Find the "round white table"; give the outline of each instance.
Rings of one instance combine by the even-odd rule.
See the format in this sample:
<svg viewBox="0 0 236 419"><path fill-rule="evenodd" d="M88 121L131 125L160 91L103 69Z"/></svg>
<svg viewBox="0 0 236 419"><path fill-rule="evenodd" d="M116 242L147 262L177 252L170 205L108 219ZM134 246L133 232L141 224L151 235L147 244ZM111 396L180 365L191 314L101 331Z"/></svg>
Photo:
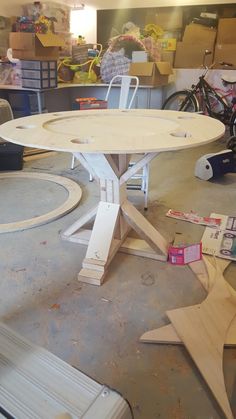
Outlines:
<svg viewBox="0 0 236 419"><path fill-rule="evenodd" d="M79 243L88 244L87 252L79 276L79 280L96 285L101 285L110 262L118 250L133 254L149 257L160 260L167 260L168 252L168 242L127 199L126 190L126 181L161 152L172 150L179 150L199 146L213 141L221 137L225 131L224 125L217 120L202 115L182 112L154 110L96 110L91 111L75 111L35 115L10 121L0 126L0 136L9 141L25 146L75 153L80 162L94 177L100 185L100 203L76 222L63 233L64 238ZM134 166L128 168L130 155L142 152L142 156ZM127 238L130 226L136 231L141 239L131 239ZM92 231L82 228L95 217Z"/></svg>

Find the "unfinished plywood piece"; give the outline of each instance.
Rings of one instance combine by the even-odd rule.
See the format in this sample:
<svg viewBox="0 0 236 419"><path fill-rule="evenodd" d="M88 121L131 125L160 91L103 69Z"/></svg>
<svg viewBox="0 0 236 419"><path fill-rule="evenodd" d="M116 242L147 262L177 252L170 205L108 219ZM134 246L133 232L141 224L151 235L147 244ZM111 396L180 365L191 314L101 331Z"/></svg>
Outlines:
<svg viewBox="0 0 236 419"><path fill-rule="evenodd" d="M225 386L222 366L223 350L224 344L229 346L236 345L236 292L225 280L222 273L229 263L229 261L215 259L212 257L204 257L204 261L194 262L191 267L209 294L202 304L170 311L166 312L172 324L144 333L141 338L141 342L154 343L184 344L210 388L226 417L232 419L233 417L227 396Z"/></svg>
<svg viewBox="0 0 236 419"><path fill-rule="evenodd" d="M53 175L44 173L30 172L22 172L18 171L13 173L12 172L0 174L0 181L3 179L22 179L34 179L52 182L57 184L61 186L66 189L68 193L68 197L66 201L60 206L58 208L40 216L34 217L30 219L8 223L0 224L0 233L7 233L11 232L24 230L45 224L55 220L68 213L74 209L78 204L82 196L82 192L80 186L75 182L67 178L60 176Z"/></svg>
<svg viewBox="0 0 236 419"><path fill-rule="evenodd" d="M179 345L183 345L184 343L179 336L174 328L173 324L169 324L159 328L151 330L145 333L141 336L140 341L144 343L151 343L166 344ZM226 347L232 347L236 346L236 331L235 318L234 318L227 333L226 339L224 345Z"/></svg>
<svg viewBox="0 0 236 419"><path fill-rule="evenodd" d="M0 126L0 136L6 140L26 146L73 153L131 154L140 153L152 153L190 148L209 143L221 137L225 131L225 127L222 123L207 116L185 112L149 109L132 109L128 110L108 109L106 110L58 112L31 116L6 122Z"/></svg>
<svg viewBox="0 0 236 419"><path fill-rule="evenodd" d="M208 292L211 290L215 282L216 274L216 263L219 270L223 273L228 266L232 261L221 259L216 259L211 256L204 255L202 260L196 261L189 264L190 269L194 272L204 288ZM180 344L184 344L176 332L172 324L169 324L162 327L155 329L146 332L141 336L140 341L147 343ZM229 329L226 337L225 346L236 346L236 319L234 319ZM232 292L233 292L232 286L231 288ZM228 284L229 288L231 286Z"/></svg>
<svg viewBox="0 0 236 419"><path fill-rule="evenodd" d="M207 256L205 255L202 260L190 263L189 266L196 275L199 280L207 292L211 290L215 282L216 268L216 263L218 268L223 273L228 266L232 261L221 259L217 259L217 261L211 256ZM146 332L141 336L140 341L147 343L178 344L183 344L183 342L176 332L172 324L168 324L168 325ZM234 318L228 330L225 343L225 347L229 347L236 346L236 318ZM234 291L228 283L228 287L230 287L232 294Z"/></svg>
<svg viewBox="0 0 236 419"><path fill-rule="evenodd" d="M229 419L233 419L233 415L231 410L226 391L222 365L224 344L229 327L236 314L236 307L235 300L229 290L222 275L218 273L218 280L206 299L202 304L170 311L166 311L168 316L177 333L181 339L205 380L225 415Z"/></svg>

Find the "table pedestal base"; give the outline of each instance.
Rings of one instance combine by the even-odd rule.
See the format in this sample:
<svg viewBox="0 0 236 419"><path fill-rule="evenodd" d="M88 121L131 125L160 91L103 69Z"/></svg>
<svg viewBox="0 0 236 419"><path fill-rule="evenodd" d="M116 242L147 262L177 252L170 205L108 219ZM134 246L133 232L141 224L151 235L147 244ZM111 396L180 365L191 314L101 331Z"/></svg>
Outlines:
<svg viewBox="0 0 236 419"><path fill-rule="evenodd" d="M167 257L168 244L162 236L130 202L126 198L126 187L125 182L149 161L156 156L156 153L150 153L141 158L131 169L127 169L128 163L127 155L121 155L85 154L77 156L85 167L90 171L100 184L101 200L97 206L77 221L63 233L62 237L70 241L88 245L87 252L78 276L78 280L95 285L102 285L108 267L117 251L143 256L159 260L166 261ZM141 239L135 239L127 238L130 228L134 229ZM82 228L91 221L95 218L93 229L89 230Z"/></svg>

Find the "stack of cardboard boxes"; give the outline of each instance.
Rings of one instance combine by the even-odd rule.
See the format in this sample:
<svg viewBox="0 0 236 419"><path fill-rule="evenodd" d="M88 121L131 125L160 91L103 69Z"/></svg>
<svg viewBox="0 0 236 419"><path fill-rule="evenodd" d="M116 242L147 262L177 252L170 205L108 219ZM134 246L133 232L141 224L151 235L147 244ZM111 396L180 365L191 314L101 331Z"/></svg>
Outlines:
<svg viewBox="0 0 236 419"><path fill-rule="evenodd" d="M212 64L214 53L214 48L217 30L203 25L192 23L186 26L184 34L182 41L177 43L177 47L175 57L174 68L198 68L202 66L204 57L205 50L208 50L212 52L212 54L206 57L205 64L208 66Z"/></svg>
<svg viewBox="0 0 236 419"><path fill-rule="evenodd" d="M175 68L200 68L203 64L204 53L206 49L212 52L212 54L205 57L205 65L209 66L214 62L214 68L226 68L218 63L223 62L230 63L234 65L228 68L232 69L236 69L236 18L223 18L219 20L218 29L213 28L198 24L192 23L186 26L182 41L177 43L174 65Z"/></svg>
<svg viewBox="0 0 236 419"><path fill-rule="evenodd" d="M59 35L51 33L45 34L37 33L13 32L10 35L10 46L13 52L13 57L21 60L22 78L22 87L39 89L52 88L57 87L57 60L59 56L59 47L64 45L64 41Z"/></svg>
<svg viewBox="0 0 236 419"><path fill-rule="evenodd" d="M220 19L218 27L217 38L215 48L215 54L214 58L215 64L215 68L226 68L219 64L220 62L224 62L233 64L233 66L228 68L236 69L236 18L227 18L223 19Z"/></svg>

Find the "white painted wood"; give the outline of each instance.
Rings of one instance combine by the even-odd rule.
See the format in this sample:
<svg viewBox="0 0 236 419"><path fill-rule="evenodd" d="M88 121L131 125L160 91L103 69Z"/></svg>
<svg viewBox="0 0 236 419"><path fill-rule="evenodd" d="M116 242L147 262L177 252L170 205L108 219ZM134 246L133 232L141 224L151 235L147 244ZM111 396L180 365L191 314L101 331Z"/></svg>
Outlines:
<svg viewBox="0 0 236 419"><path fill-rule="evenodd" d="M106 263L108 257L111 244L114 234L116 225L120 210L120 206L117 204L108 203L104 202L99 202L97 213L86 255L86 259L92 259Z"/></svg>
<svg viewBox="0 0 236 419"><path fill-rule="evenodd" d="M225 130L224 126L221 122L201 115L183 112L151 110L130 110L78 111L36 115L11 121L0 126L0 136L13 142L28 146L32 145L40 148L78 153L85 168L90 172L95 173L100 182L101 199L87 251L83 269L89 270L89 275L80 274L92 278L92 271L101 272L101 261L104 268L103 276L111 259L118 250L127 235L130 225L149 245L157 253L162 252L158 259L167 259L168 244L158 231L126 200L125 183L126 178L152 159L158 152L183 149L208 143L222 136ZM130 172L123 173L127 167L128 156L134 153L148 153L136 166ZM66 230L66 238L72 238L76 229L84 225L86 217ZM123 174L123 183L120 187L120 178ZM145 255L152 255L148 248ZM141 249L133 249L136 255ZM95 279L102 283L103 277ZM114 236L118 240L115 246ZM122 208L122 216L120 212L120 204Z"/></svg>
<svg viewBox="0 0 236 419"><path fill-rule="evenodd" d="M108 179L117 180L117 175L118 177L119 173L112 160L111 156L98 153L88 154L89 153L84 153L83 155L89 165L93 170L99 179Z"/></svg>
<svg viewBox="0 0 236 419"><path fill-rule="evenodd" d="M130 177L134 176L137 172L138 171L146 165L158 155L158 153L149 153L147 154L146 154L142 157L129 169L120 177L120 185L121 185L129 179Z"/></svg>
<svg viewBox="0 0 236 419"><path fill-rule="evenodd" d="M127 237L123 244L120 248L120 252L132 255L139 256L152 259L155 260L166 261L167 259L166 254L160 254L151 248L145 240L129 237Z"/></svg>
<svg viewBox="0 0 236 419"><path fill-rule="evenodd" d="M150 247L156 251L157 253L161 251L163 255L167 258L168 252L168 243L164 238L148 221L133 205L126 200L122 205L122 212L129 225L148 243Z"/></svg>
<svg viewBox="0 0 236 419"><path fill-rule="evenodd" d="M26 146L69 152L115 154L127 154L157 152L190 148L209 143L221 137L225 131L225 126L219 121L206 116L191 113L170 111L133 109L125 110L81 111L62 112L55 114L42 114L8 121L0 126L0 136L9 141Z"/></svg>
<svg viewBox="0 0 236 419"><path fill-rule="evenodd" d="M124 241L120 246L119 251L120 252L132 255L137 256L148 258L156 260L166 261L166 256L158 254L149 246L145 240L138 239L130 237L127 237ZM91 235L91 230L85 229L81 229L80 231L66 238L68 241L84 245L88 245Z"/></svg>
<svg viewBox="0 0 236 419"><path fill-rule="evenodd" d="M89 222L94 219L97 213L98 205L95 206L95 207L91 209L88 213L85 214L81 217L66 230L62 233L62 238L67 238L72 235L82 227Z"/></svg>
<svg viewBox="0 0 236 419"><path fill-rule="evenodd" d="M94 168L90 166L86 160L86 156L80 153L75 153L75 156L78 161L79 159L79 161L84 168L90 173L90 177L91 176L98 182L99 182L99 178L98 177L95 173L93 169Z"/></svg>

